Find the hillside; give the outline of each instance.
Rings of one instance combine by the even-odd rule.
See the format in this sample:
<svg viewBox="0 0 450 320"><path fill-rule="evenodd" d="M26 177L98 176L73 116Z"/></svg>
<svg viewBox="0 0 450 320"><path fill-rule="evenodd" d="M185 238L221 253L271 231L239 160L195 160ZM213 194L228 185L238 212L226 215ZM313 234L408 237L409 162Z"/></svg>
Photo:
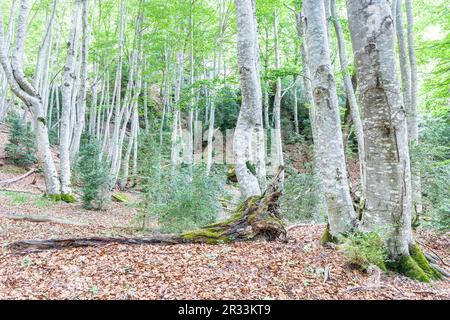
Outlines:
<svg viewBox="0 0 450 320"><path fill-rule="evenodd" d="M37 173L21 181L7 186L8 191L0 190L0 299L273 299L450 299L450 287L448 281L441 281L430 284L421 283L397 274L385 274L375 269L368 273L361 272L356 266L350 265L334 245L320 245L319 240L325 228L324 224L310 225L306 224L290 226L287 244L279 242L269 243L260 241L247 243L212 245L199 244L162 246L109 244L105 246L48 251L21 255L8 250L5 245L18 240L84 237L93 236L143 236L139 228L139 192L125 193L131 200L127 203L111 202L105 211L90 211L83 209L80 203L71 204L55 202L43 198L42 177ZM450 239L448 234L437 235L430 231L420 230L415 234L426 251L440 257L438 265L445 270L450 263L449 251ZM2 159L0 182L25 171L7 163L6 159ZM7 137L7 129L4 125L1 130L0 155Z"/></svg>

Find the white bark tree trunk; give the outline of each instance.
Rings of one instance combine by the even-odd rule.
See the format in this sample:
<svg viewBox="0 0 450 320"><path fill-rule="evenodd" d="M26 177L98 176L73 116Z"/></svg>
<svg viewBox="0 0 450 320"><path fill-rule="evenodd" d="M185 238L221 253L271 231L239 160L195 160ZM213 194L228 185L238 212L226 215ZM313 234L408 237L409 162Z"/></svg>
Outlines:
<svg viewBox="0 0 450 320"><path fill-rule="evenodd" d="M364 129L366 145L366 202L362 220L362 231L377 231L384 240L392 259L397 259L409 253L409 245L412 241L411 226L411 194L410 165L407 135L406 112L402 102L396 69L393 23L390 9L386 0L373 0L369 2L357 0L347 0L347 9L354 54L364 122Z"/></svg>
<svg viewBox="0 0 450 320"><path fill-rule="evenodd" d="M336 7L336 0L331 0L331 13L338 43L339 55L345 90L349 104L350 112L355 130L355 135L357 139L358 146L359 162L360 168L361 190L365 191L365 158L364 137L362 123L356 97L348 68L347 52L346 52L344 35L339 22Z"/></svg>
<svg viewBox="0 0 450 320"><path fill-rule="evenodd" d="M13 0L11 6L9 18L8 33L7 31L6 39L4 44L5 48L4 49L8 57L10 52L14 38L15 25L15 21L16 13L18 5L17 4L18 0ZM0 68L0 123L6 115L8 106L7 100L8 90L8 80L2 68Z"/></svg>
<svg viewBox="0 0 450 320"><path fill-rule="evenodd" d="M179 123L181 116L179 106L177 105L179 101L182 87L184 66L184 52L182 49L178 54L178 69L176 75L175 91L174 104L175 102L174 110L174 114L172 128L172 134L171 141L172 145L171 154L171 158L172 164L174 168L179 163L180 159L180 149L182 138L181 133L179 129Z"/></svg>
<svg viewBox="0 0 450 320"><path fill-rule="evenodd" d="M239 70L242 101L241 107L235 131L233 144L236 163L236 172L241 192L244 198L246 198L257 195L261 195L261 190L256 177L249 169L249 163L252 153L252 138L255 128L262 125L262 102L258 62L259 64L257 37L257 27L254 17L254 4L252 0L235 0L237 19L237 27L238 31L237 40L237 57Z"/></svg>
<svg viewBox="0 0 450 320"><path fill-rule="evenodd" d="M414 21L411 0L405 0L407 19L408 46L410 66L411 68L411 103L409 111L408 124L408 131L410 143L413 147L419 143L418 120L417 95L418 86L416 58L414 44ZM422 202L422 194L420 170L419 165L414 157L412 157L412 161L415 165L412 166L412 194L414 213L415 214L414 221L423 213Z"/></svg>
<svg viewBox="0 0 450 320"><path fill-rule="evenodd" d="M118 62L115 82L112 103L114 106L114 112L115 118L112 136L110 140L108 154L108 158L111 162L111 167L110 172L112 176L116 176L118 171L115 167L118 155L118 147L119 133L121 125L121 120L123 113L123 108L121 108L122 75L123 61L123 52L124 50L123 45L125 16L124 15L124 0L121 0L120 7L119 27L118 44ZM109 121L107 121L105 130L104 145L106 150L106 145L110 134L109 131ZM130 66L130 73L133 70L133 66Z"/></svg>
<svg viewBox="0 0 450 320"><path fill-rule="evenodd" d="M300 13L296 13L296 23L297 33L300 39L300 50L302 61L302 67L303 75L302 77L305 90L306 101L309 114L311 129L314 142L316 139L316 131L314 123L315 115L314 117L315 111L314 100L313 98L311 84L311 76L309 67L308 60L306 45L306 41L304 33L304 16Z"/></svg>
<svg viewBox="0 0 450 320"><path fill-rule="evenodd" d="M24 76L22 68L22 61L26 31L26 23L29 10L29 4L27 0L21 0L16 32L16 44L13 53L11 63L8 59L3 34L3 20L0 13L0 62L2 66L9 85L14 94L23 101L25 105L29 108L33 116L35 135L39 161L42 162L47 195L54 195L59 194L60 190L60 185L48 138L48 131L44 114L41 98L36 91Z"/></svg>
<svg viewBox="0 0 450 320"><path fill-rule="evenodd" d="M306 28L308 59L312 77L312 88L315 110L316 139L315 143L319 173L324 188L330 232L334 236L351 231L355 225L356 219L350 194L345 159L335 81L331 64L330 53L328 44L323 1L304 0L303 4L306 21Z"/></svg>
<svg viewBox="0 0 450 320"><path fill-rule="evenodd" d="M273 109L274 125L274 138L275 138L273 142L275 145L276 154L278 165L284 167L284 161L282 144L281 123L281 111L282 87L281 78L277 76ZM278 33L279 25L278 13L277 10L274 13L274 40L275 62L275 68L280 69L279 37ZM280 176L280 182L283 186L284 178L284 172L282 172Z"/></svg>
<svg viewBox="0 0 450 320"><path fill-rule="evenodd" d="M133 147L136 142L137 137L136 137L138 121L137 115L138 109L137 100L134 100L132 106L131 127L131 131L129 137L126 153L123 160L122 165L122 176L120 182L120 186L124 189L128 183L129 173L129 162L131 155L132 150L133 152Z"/></svg>
<svg viewBox="0 0 450 320"><path fill-rule="evenodd" d="M322 182L320 181L319 172L318 154L316 145L317 137L315 122L315 108L311 85L311 76L308 61L306 42L304 27L304 15L300 12L296 12L296 27L298 36L300 39L300 51L302 62L302 68L303 74L302 76L306 101L306 106L308 110L311 130L312 137L314 145L314 175L317 185L318 183L316 196L317 198L317 202L314 207L314 211L320 214L322 212L326 211L326 205Z"/></svg>
<svg viewBox="0 0 450 320"><path fill-rule="evenodd" d="M88 61L89 30L88 21L88 9L89 5L88 0L82 0L82 33L81 56L80 90L78 98L76 117L76 124L72 141L70 147L70 160L72 164L75 162L79 151L80 143L81 136L84 130L85 124L86 102L87 95Z"/></svg>
<svg viewBox="0 0 450 320"><path fill-rule="evenodd" d="M298 111L298 80L299 76L295 74L294 79L293 93L294 97L294 129L297 134L301 133L300 132L299 130Z"/></svg>
<svg viewBox="0 0 450 320"><path fill-rule="evenodd" d="M60 168L61 190L62 194L71 194L71 174L70 151L70 135L71 131L70 118L72 106L72 95L76 74L75 66L76 64L77 32L81 2L80 0L75 0L73 6L71 20L71 28L69 34L69 39L67 43L67 56L62 77L62 107L60 128Z"/></svg>
<svg viewBox="0 0 450 320"><path fill-rule="evenodd" d="M403 21L402 0L397 0L396 15L396 30L398 46L400 66L400 71L402 83L403 102L405 106L407 112L407 116L409 121L408 112L410 110L411 100L411 91L410 74L410 70L408 60L408 56L405 39L403 27ZM410 125L408 120L408 129Z"/></svg>

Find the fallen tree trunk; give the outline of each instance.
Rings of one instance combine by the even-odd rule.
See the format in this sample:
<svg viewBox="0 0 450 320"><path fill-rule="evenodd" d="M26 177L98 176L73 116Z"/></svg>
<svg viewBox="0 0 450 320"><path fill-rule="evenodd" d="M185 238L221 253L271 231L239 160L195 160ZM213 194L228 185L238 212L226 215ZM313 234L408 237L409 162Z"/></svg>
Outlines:
<svg viewBox="0 0 450 320"><path fill-rule="evenodd" d="M8 185L21 180L29 176L35 172L36 172L36 168L33 168L24 174L20 176L9 179L8 179L1 181L0 180L0 185Z"/></svg>
<svg viewBox="0 0 450 320"><path fill-rule="evenodd" d="M260 239L270 241L274 241L280 238L286 242L287 234L279 209L278 200L282 193L279 190L280 176L283 169L282 167L262 196L257 196L251 197L246 200L238 207L230 218L224 221L208 225L202 228L181 234L134 238L116 237L97 237L62 239L34 240L27 240L15 242L8 245L8 248L18 253L25 253L34 252L52 249L59 249L92 246L99 246L113 243L120 244L162 244L171 245L176 244L199 243L215 244L242 241L248 241Z"/></svg>
<svg viewBox="0 0 450 320"><path fill-rule="evenodd" d="M55 218L44 216L21 215L12 214L0 214L0 218L4 218L12 220L21 221L33 222L38 223L50 223L66 225L81 226L87 226L90 224L85 223Z"/></svg>

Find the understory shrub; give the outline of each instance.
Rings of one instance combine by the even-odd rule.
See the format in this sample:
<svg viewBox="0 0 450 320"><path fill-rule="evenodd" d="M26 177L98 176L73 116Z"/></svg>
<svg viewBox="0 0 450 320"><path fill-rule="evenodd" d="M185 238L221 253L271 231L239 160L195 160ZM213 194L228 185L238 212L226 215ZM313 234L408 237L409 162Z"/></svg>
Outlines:
<svg viewBox="0 0 450 320"><path fill-rule="evenodd" d="M83 135L76 167L77 175L81 187L83 208L95 210L102 210L109 199L109 192L111 181L108 168L107 163L101 156L99 143L94 139L87 135Z"/></svg>
<svg viewBox="0 0 450 320"><path fill-rule="evenodd" d="M319 202L317 197L318 185L317 179L311 169L303 173L297 171L291 167L287 166L286 169L286 178L284 184L283 194L280 200L280 204L284 219L289 223L308 222L324 222L325 220L324 214L321 209L317 204Z"/></svg>
<svg viewBox="0 0 450 320"><path fill-rule="evenodd" d="M349 263L358 266L362 271L366 271L370 265L375 265L384 271L387 271L385 263L388 258L387 252L384 247L382 240L377 233L373 232L364 233L360 232L356 232L356 233L349 235L345 242L338 247Z"/></svg>
<svg viewBox="0 0 450 320"><path fill-rule="evenodd" d="M31 166L37 162L36 153L36 146L35 137L30 125L31 124L25 123L17 114L13 114L8 117L7 122L10 126L8 143L5 146L5 151L7 158L14 164L23 167Z"/></svg>
<svg viewBox="0 0 450 320"><path fill-rule="evenodd" d="M450 129L450 125L448 113L444 115L440 116L430 116L422 118L422 124L420 142L418 146L413 146L411 154L413 161L413 172L420 170L422 189L423 215L420 219L421 225L430 226L446 231L450 230Z"/></svg>
<svg viewBox="0 0 450 320"><path fill-rule="evenodd" d="M167 150L167 146L161 146L152 137L148 137L143 144L140 156L140 173L145 195L143 206L144 213L143 219L151 217L156 219L159 229L163 232L171 233L187 231L215 222L221 206L220 199L223 193L225 181L225 173L212 171L208 177L205 173L205 165L201 164L172 166L165 155Z"/></svg>

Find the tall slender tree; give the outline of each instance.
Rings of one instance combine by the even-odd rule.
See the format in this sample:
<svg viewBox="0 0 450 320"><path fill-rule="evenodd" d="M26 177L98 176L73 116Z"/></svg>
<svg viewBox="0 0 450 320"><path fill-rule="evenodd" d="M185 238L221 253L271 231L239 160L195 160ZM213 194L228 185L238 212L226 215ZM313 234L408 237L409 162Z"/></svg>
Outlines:
<svg viewBox="0 0 450 320"><path fill-rule="evenodd" d="M81 6L81 0L75 0L73 4L71 19L71 25L69 33L69 38L67 42L67 56L62 77L62 107L61 118L60 141L60 168L61 188L62 194L71 194L71 174L70 151L70 141L71 129L70 119L73 106L72 101L73 90L76 74L76 52L78 45L78 28Z"/></svg>
<svg viewBox="0 0 450 320"><path fill-rule="evenodd" d="M347 52L346 52L344 35L338 18L336 7L336 0L331 0L331 14L338 44L339 56L344 85L349 105L350 112L355 130L355 135L357 140L360 169L361 189L365 191L365 157L364 138L361 117L349 70L349 66L347 58Z"/></svg>
<svg viewBox="0 0 450 320"><path fill-rule="evenodd" d="M357 0L347 0L347 8L352 42L363 114L365 120L364 127L367 160L366 165L366 200L362 222L362 231L378 231L384 240L392 259L399 261L405 257L409 257L410 247L413 243L411 228L411 194L410 165L407 135L406 111L401 99L400 88L397 78L394 44L394 32L391 12L386 0L374 0L367 3Z"/></svg>
<svg viewBox="0 0 450 320"><path fill-rule="evenodd" d="M408 47L411 77L411 97L408 120L408 133L411 147L415 147L419 143L418 116L417 94L418 88L417 66L414 41L414 21L412 9L412 0L405 0L407 20ZM412 167L412 193L414 213L414 220L417 220L423 211L422 204L422 192L420 170L417 161L413 154L412 159L413 166Z"/></svg>
<svg viewBox="0 0 450 320"><path fill-rule="evenodd" d="M60 184L58 176L50 147L47 125L41 98L36 90L25 77L22 66L26 33L26 25L28 14L30 9L28 0L21 0L19 8L19 13L17 22L15 47L12 54L11 60L8 59L4 38L2 13L0 11L0 62L10 87L13 92L29 109L33 117L34 127L38 152L38 159L42 163L47 195L55 196L60 194Z"/></svg>
<svg viewBox="0 0 450 320"><path fill-rule="evenodd" d="M242 102L240 111L234 135L234 150L236 165L236 174L238 179L240 190L245 198L262 194L257 179L251 170L252 140L254 130L258 126L262 126L262 100L259 76L259 58L257 38L257 30L256 19L254 18L255 4L255 0L235 0L237 23L237 55L240 79Z"/></svg>
<svg viewBox="0 0 450 320"><path fill-rule="evenodd" d="M325 195L326 208L329 224L329 231L333 237L351 231L355 226L356 218L350 194L344 152L336 88L330 57L323 1L304 0L303 8L306 19L306 31L308 62L311 72L312 90L315 108L314 121L316 128L315 150L319 173L322 182Z"/></svg>

